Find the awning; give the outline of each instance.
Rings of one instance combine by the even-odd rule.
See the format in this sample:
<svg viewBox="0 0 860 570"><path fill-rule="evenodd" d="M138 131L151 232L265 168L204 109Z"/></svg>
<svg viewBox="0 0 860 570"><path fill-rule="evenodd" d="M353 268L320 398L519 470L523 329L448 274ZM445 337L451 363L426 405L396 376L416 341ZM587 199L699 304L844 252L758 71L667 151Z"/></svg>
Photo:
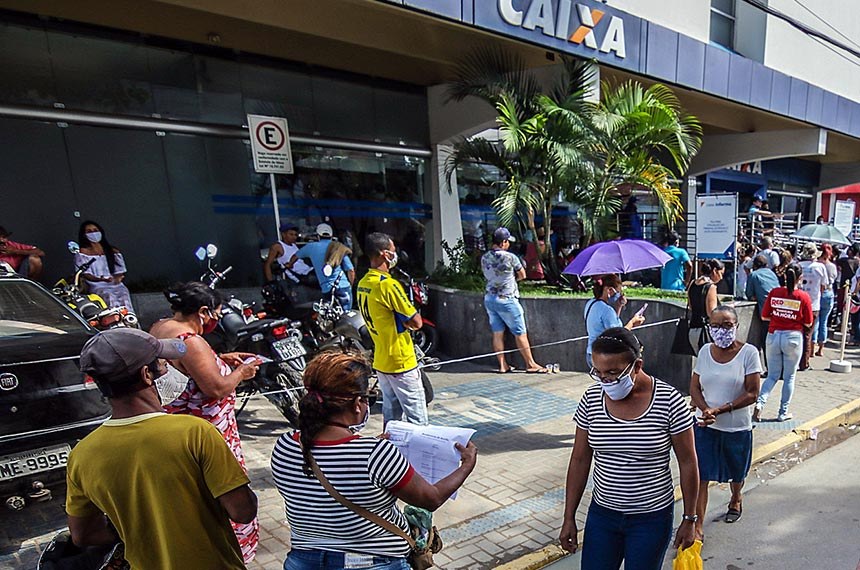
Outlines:
<svg viewBox="0 0 860 570"><path fill-rule="evenodd" d="M821 192L823 194L860 194L860 183L829 189Z"/></svg>

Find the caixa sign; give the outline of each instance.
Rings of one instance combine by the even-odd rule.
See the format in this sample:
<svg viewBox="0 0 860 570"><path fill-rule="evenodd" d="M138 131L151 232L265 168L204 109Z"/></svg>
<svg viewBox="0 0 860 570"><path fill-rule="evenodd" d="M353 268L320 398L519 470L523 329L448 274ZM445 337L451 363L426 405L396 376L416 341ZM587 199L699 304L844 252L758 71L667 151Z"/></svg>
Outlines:
<svg viewBox="0 0 860 570"><path fill-rule="evenodd" d="M626 57L626 50L624 21L621 17L609 14L602 10L569 0L558 0L556 9L552 0L497 0L499 15L507 24L529 30L540 30L544 35L576 44L607 54L611 53L622 59Z"/></svg>

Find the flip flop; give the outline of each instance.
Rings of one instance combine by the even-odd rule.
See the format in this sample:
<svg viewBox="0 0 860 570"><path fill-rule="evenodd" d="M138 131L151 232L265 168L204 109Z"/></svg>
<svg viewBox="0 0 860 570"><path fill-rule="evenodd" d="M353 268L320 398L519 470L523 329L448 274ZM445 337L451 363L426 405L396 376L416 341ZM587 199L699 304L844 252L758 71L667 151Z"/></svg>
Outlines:
<svg viewBox="0 0 860 570"><path fill-rule="evenodd" d="M726 523L735 523L741 518L742 514L742 505L739 509L729 508L724 518Z"/></svg>
<svg viewBox="0 0 860 570"><path fill-rule="evenodd" d="M549 374L550 370L549 369L545 367L541 367L541 368L533 370L526 370L527 375L528 374Z"/></svg>
<svg viewBox="0 0 860 570"><path fill-rule="evenodd" d="M497 369L493 371L498 374L505 374L515 372L518 370L514 367L510 365L507 370L505 370Z"/></svg>

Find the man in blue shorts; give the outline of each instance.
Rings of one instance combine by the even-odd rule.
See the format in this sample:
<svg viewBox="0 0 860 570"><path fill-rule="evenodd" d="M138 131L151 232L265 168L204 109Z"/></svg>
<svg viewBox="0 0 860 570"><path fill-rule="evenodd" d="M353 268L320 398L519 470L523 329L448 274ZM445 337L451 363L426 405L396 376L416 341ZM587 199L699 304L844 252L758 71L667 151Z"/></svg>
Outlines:
<svg viewBox="0 0 860 570"><path fill-rule="evenodd" d="M496 229L493 235L493 249L481 257L481 268L487 282L484 302L491 326L493 352L498 353L504 352L504 334L506 327L514 335L517 347L525 362L527 373L548 373L549 369L539 364L533 359L527 334L523 309L519 302L519 294L517 282L524 279L526 275L524 267L518 257L508 251L511 242L515 241L508 229L501 227ZM497 354L499 365L498 373L508 373L514 368L508 365L504 354Z"/></svg>

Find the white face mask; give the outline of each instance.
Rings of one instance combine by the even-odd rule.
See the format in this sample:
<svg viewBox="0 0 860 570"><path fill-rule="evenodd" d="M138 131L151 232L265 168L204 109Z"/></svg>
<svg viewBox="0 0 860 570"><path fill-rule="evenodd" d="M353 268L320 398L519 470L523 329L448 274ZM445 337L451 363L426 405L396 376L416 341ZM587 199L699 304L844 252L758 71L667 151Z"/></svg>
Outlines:
<svg viewBox="0 0 860 570"><path fill-rule="evenodd" d="M624 373L614 382L609 383L605 382L601 382L601 387L604 393L611 399L615 401L621 400L627 397L632 391L634 384L632 372L634 364L627 373Z"/></svg>
<svg viewBox="0 0 860 570"><path fill-rule="evenodd" d="M102 239L103 235L101 231L96 231L94 232L88 232L85 234L88 240L93 243L99 243Z"/></svg>
<svg viewBox="0 0 860 570"><path fill-rule="evenodd" d="M397 265L398 261L398 255L396 251L390 251L390 250L385 253L391 254L391 258L387 258L388 260L388 264L389 270L393 268Z"/></svg>
<svg viewBox="0 0 860 570"><path fill-rule="evenodd" d="M184 391L188 384L189 378L172 366L168 364L166 373L154 380L154 385L159 395L162 407L176 400Z"/></svg>

